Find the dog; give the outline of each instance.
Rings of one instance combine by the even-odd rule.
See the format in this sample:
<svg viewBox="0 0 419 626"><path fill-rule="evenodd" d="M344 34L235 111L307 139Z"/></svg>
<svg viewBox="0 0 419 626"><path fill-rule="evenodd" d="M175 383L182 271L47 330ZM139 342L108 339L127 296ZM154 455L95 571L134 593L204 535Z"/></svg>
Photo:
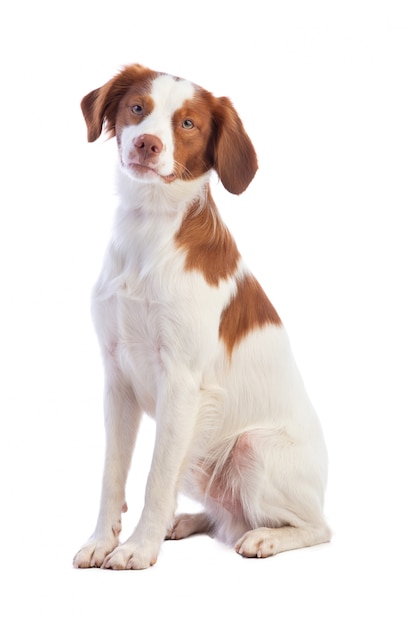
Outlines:
<svg viewBox="0 0 419 626"><path fill-rule="evenodd" d="M155 563L164 539L181 539L196 533L207 533L231 545L244 557L267 557L283 551L329 542L331 535L323 513L327 473L327 453L322 430L295 363L283 323L262 288L246 266L229 231L221 218L210 191L210 177L214 170L228 192L239 195L248 187L258 168L256 152L230 99L217 96L189 81L135 64L126 66L106 84L85 96L81 103L90 142L97 140L104 131L116 139L119 156L117 180L119 199L113 234L92 299L93 317L104 361L106 448L100 508L95 532L74 558L75 568L144 569ZM125 486L142 413L156 419L155 443L141 518L129 538L120 545L121 513L126 511ZM181 492L203 504L201 513L176 515L177 495Z"/></svg>

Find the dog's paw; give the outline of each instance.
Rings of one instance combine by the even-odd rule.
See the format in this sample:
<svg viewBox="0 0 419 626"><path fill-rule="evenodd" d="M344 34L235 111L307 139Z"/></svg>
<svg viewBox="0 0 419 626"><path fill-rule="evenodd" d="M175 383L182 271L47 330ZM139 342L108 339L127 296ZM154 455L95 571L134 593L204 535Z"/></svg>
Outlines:
<svg viewBox="0 0 419 626"><path fill-rule="evenodd" d="M106 557L102 565L102 568L118 570L139 570L146 569L156 563L158 555L158 549L137 544L133 542L127 541L127 542L118 547Z"/></svg>
<svg viewBox="0 0 419 626"><path fill-rule="evenodd" d="M280 551L280 547L278 544L278 534L275 529L265 528L260 528L246 532L235 545L235 549L240 555L251 558L253 557L262 558L272 556Z"/></svg>
<svg viewBox="0 0 419 626"><path fill-rule="evenodd" d="M118 540L114 536L107 539L100 539L92 538L78 551L73 560L73 564L75 568L97 568L102 566L108 554L109 554L115 549L118 544Z"/></svg>
<svg viewBox="0 0 419 626"><path fill-rule="evenodd" d="M167 531L166 539L179 540L190 536L194 534L205 533L210 532L211 524L206 514L204 513L200 513L196 514L181 514L176 517L171 528Z"/></svg>
<svg viewBox="0 0 419 626"><path fill-rule="evenodd" d="M196 532L196 527L195 516L190 514L183 514L176 517L173 524L171 529L167 532L167 539L178 540L188 537Z"/></svg>

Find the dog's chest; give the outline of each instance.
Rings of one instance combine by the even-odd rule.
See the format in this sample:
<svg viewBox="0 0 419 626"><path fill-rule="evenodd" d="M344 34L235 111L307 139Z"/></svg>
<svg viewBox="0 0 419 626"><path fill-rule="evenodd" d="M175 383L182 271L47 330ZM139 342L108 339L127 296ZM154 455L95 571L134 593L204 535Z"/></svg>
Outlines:
<svg viewBox="0 0 419 626"><path fill-rule="evenodd" d="M184 254L175 244L175 235L178 219L171 224L163 221L158 225L152 220L125 220L118 224L96 290L93 304L95 320L99 338L107 351L112 353L116 365L133 383L143 406L149 414L153 414L158 391L159 382L171 363L179 362L188 357L187 352L191 350L191 318L199 320L199 313L196 309L196 295L203 280L184 271Z"/></svg>
<svg viewBox="0 0 419 626"><path fill-rule="evenodd" d="M172 318L176 318L180 314L179 310L182 306L182 298L178 295L185 278L183 255L177 250L170 232L156 233L154 229L151 233L132 233L120 243L119 278L115 286L115 296L117 303L117 323L120 335L126 338L127 347L141 345L144 351L151 351L158 348L167 327L170 327Z"/></svg>

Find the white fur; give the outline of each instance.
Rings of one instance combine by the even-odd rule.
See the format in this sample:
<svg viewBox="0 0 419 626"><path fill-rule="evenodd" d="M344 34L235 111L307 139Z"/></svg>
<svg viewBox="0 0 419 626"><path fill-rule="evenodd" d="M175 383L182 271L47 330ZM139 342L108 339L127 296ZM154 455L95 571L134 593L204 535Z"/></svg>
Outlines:
<svg viewBox="0 0 419 626"><path fill-rule="evenodd" d="M230 359L219 336L220 317L237 288L237 278L249 272L242 262L232 277L211 286L199 271L184 271L185 254L173 240L190 202L201 195L203 202L209 173L196 180L171 182L135 180L124 168L125 155L129 154L134 137L145 131L161 137L165 149L161 159L164 175L173 170L173 148L170 130L171 115L194 88L186 81L173 82L171 77L160 77L154 82L155 113L141 125L127 127L120 137L122 164L118 179L120 201L113 234L93 296L93 315L103 355L106 382L105 407L107 446L98 524L91 538L76 555L74 562L77 567L101 566L117 569L143 569L155 562L164 537L181 538L195 532L213 532L246 556L268 556L280 551L328 541L330 536L322 511L327 469L327 457L321 429L294 362L283 326L267 325L253 331L236 346ZM128 540L118 547L121 511L125 509L125 484L140 418L143 411L156 419L156 440L141 519ZM174 517L179 488L201 501L206 511L200 515ZM229 499L242 503L240 513L229 510Z"/></svg>

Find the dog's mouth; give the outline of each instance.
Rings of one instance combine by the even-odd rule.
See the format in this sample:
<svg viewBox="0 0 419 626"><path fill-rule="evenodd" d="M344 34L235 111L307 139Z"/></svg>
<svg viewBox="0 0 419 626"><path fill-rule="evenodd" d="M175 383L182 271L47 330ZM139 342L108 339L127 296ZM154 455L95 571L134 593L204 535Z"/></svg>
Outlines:
<svg viewBox="0 0 419 626"><path fill-rule="evenodd" d="M154 178L159 178L165 182L170 183L174 181L177 177L175 171L167 175L160 174L155 168L142 164L133 162L129 162L126 166L129 171L139 178L145 179L150 178L151 181Z"/></svg>

